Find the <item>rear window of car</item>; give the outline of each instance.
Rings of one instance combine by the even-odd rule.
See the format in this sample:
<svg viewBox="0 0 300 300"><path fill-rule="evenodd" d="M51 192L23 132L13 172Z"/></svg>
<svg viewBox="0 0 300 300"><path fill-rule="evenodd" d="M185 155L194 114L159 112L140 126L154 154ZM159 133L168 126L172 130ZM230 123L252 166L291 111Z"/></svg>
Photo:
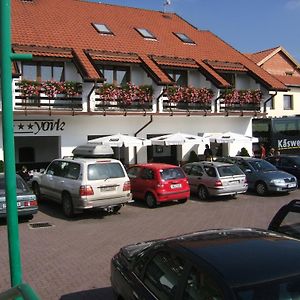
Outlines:
<svg viewBox="0 0 300 300"><path fill-rule="evenodd" d="M164 169L160 170L160 175L163 180L168 180L184 178L186 177L185 174L181 168L167 168L169 169Z"/></svg>
<svg viewBox="0 0 300 300"><path fill-rule="evenodd" d="M17 177L16 180L16 190L17 194L24 192L29 192L30 190L27 184L19 177ZM5 181L4 177L1 177L0 180L0 195L5 195Z"/></svg>
<svg viewBox="0 0 300 300"><path fill-rule="evenodd" d="M277 170L275 166L268 162L264 160L256 160L254 161L249 161L249 164L255 169L253 170L260 171L273 171Z"/></svg>
<svg viewBox="0 0 300 300"><path fill-rule="evenodd" d="M239 167L235 165L230 165L232 166L221 166L217 168L218 171L220 176L222 177L227 176L242 175L244 174Z"/></svg>
<svg viewBox="0 0 300 300"><path fill-rule="evenodd" d="M126 176L122 167L119 163L94 163L96 164L92 164L88 165L88 180L97 180L113 178L121 178Z"/></svg>

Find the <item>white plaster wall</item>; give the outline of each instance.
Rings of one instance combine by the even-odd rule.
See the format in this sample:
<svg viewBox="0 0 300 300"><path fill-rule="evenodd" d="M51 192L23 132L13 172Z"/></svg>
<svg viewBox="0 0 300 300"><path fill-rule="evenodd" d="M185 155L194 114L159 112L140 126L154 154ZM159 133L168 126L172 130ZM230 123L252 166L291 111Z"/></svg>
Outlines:
<svg viewBox="0 0 300 300"><path fill-rule="evenodd" d="M131 68L131 82L136 85L152 85L152 80L146 72L141 67L133 66Z"/></svg>
<svg viewBox="0 0 300 300"><path fill-rule="evenodd" d="M270 109L270 103L268 103L267 108L267 110L268 116L273 117L291 116L300 114L300 86L299 88L295 87L291 87L289 91L285 92L278 92L276 96L274 97L275 109ZM283 101L284 95L292 95L293 99L293 109L291 110L284 110L283 107Z"/></svg>
<svg viewBox="0 0 300 300"><path fill-rule="evenodd" d="M191 70L193 71L188 71L188 85L194 87L198 88L203 87L201 88L206 88L210 89L212 86L210 81L206 80L205 76L203 76L200 72L196 70Z"/></svg>
<svg viewBox="0 0 300 300"><path fill-rule="evenodd" d="M249 89L253 90L261 88L259 83L257 83L254 79L249 76L245 74L236 74L236 89L240 90Z"/></svg>

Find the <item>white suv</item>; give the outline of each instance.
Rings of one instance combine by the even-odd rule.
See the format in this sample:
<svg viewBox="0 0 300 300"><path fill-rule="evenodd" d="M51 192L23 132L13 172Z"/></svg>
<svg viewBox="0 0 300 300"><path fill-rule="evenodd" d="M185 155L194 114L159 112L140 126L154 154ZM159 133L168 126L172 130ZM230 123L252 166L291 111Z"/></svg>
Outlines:
<svg viewBox="0 0 300 300"><path fill-rule="evenodd" d="M52 161L43 173L34 176L32 182L32 188L38 199L45 197L62 204L63 213L68 217L72 217L76 213L82 212L87 209L99 208L111 212L117 212L125 203L132 202L132 198L130 182L125 169L121 162L117 160L109 158L87 158L76 157L70 158L56 159Z"/></svg>

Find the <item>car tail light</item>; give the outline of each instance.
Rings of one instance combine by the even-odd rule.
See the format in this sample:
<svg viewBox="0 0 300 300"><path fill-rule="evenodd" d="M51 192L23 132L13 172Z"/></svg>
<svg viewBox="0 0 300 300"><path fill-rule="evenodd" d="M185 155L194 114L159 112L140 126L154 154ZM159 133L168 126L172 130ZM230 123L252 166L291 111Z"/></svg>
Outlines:
<svg viewBox="0 0 300 300"><path fill-rule="evenodd" d="M126 181L123 186L123 191L130 191L131 190L131 186L130 181Z"/></svg>
<svg viewBox="0 0 300 300"><path fill-rule="evenodd" d="M38 205L36 200L32 200L34 201L25 201L24 204L25 207L33 206L37 206Z"/></svg>
<svg viewBox="0 0 300 300"><path fill-rule="evenodd" d="M93 188L89 185L82 185L81 187L80 185L80 190L79 192L80 196L87 196L94 195L94 193Z"/></svg>
<svg viewBox="0 0 300 300"><path fill-rule="evenodd" d="M216 180L215 182L215 186L218 187L218 186L222 186L222 181L220 180Z"/></svg>

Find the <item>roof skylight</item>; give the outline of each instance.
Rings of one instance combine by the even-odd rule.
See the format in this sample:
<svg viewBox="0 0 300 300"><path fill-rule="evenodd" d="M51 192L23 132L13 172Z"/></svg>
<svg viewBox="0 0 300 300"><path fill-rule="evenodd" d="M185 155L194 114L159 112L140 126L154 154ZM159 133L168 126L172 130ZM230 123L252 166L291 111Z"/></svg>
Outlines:
<svg viewBox="0 0 300 300"><path fill-rule="evenodd" d="M142 28L135 28L142 36L142 37L150 39L156 39L156 38L149 30Z"/></svg>
<svg viewBox="0 0 300 300"><path fill-rule="evenodd" d="M93 23L92 25L94 26L99 33L104 34L113 34L112 32L105 24Z"/></svg>
<svg viewBox="0 0 300 300"><path fill-rule="evenodd" d="M185 34L183 33L174 33L180 40L184 42L185 43L194 44L196 43Z"/></svg>

